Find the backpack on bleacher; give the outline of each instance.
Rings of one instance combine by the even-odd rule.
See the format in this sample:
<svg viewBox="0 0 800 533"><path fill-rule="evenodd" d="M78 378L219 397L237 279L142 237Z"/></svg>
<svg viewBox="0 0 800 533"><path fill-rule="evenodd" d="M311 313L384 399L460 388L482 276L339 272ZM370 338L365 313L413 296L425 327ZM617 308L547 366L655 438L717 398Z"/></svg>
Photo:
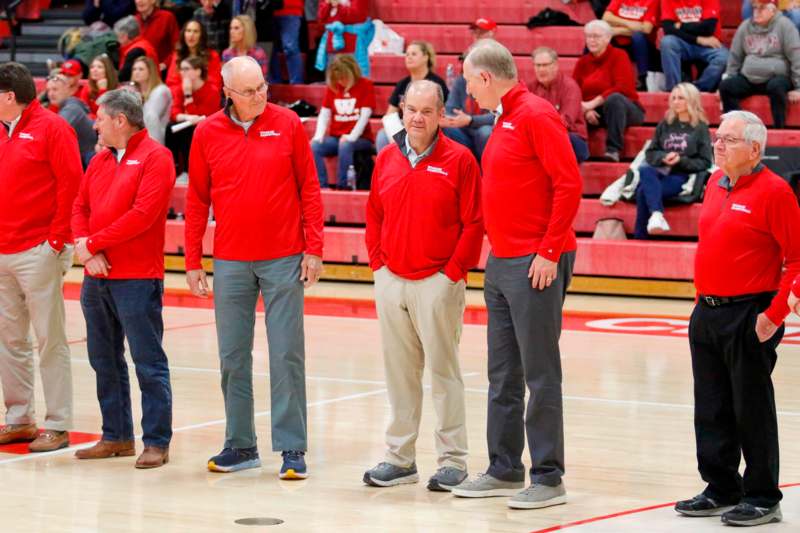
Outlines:
<svg viewBox="0 0 800 533"><path fill-rule="evenodd" d="M83 64L88 66L94 58L102 54L108 55L114 65L118 64L119 60L119 44L115 32L106 32L87 41L82 41L73 48L71 57L80 60Z"/></svg>

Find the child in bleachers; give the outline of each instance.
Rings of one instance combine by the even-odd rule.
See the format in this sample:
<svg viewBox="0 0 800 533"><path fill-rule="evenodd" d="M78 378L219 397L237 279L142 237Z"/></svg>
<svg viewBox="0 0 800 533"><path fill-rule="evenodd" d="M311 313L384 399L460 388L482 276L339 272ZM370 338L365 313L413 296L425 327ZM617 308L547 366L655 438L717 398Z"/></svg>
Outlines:
<svg viewBox="0 0 800 533"><path fill-rule="evenodd" d="M374 136L369 124L369 120L376 105L374 88L371 80L362 77L360 68L352 55L338 55L328 68L327 79L328 85L317 122L316 129L311 145L320 182L322 188L328 187L328 175L323 157L338 155L337 185L339 189L345 189L347 185L347 170L353 163L353 152L372 148Z"/></svg>

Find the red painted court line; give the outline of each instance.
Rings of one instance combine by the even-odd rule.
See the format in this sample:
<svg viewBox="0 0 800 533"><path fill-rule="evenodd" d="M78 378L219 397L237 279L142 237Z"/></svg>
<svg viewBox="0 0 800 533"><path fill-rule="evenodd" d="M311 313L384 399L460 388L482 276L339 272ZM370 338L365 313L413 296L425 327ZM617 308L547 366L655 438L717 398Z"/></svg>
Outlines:
<svg viewBox="0 0 800 533"><path fill-rule="evenodd" d="M101 438L101 434L94 434L70 431L69 436L70 446L73 446L90 442L95 442ZM7 454L24 455L31 453L28 448L28 442L18 442L10 444L0 445L0 454L7 453ZM44 430L40 430L41 433Z"/></svg>
<svg viewBox="0 0 800 533"><path fill-rule="evenodd" d="M548 533L587 524L611 519L620 517L674 506L675 502L660 504L623 511L606 515L595 517L585 519L549 527L543 529L535 530L529 533ZM784 489L800 486L800 483L792 483L779 486Z"/></svg>

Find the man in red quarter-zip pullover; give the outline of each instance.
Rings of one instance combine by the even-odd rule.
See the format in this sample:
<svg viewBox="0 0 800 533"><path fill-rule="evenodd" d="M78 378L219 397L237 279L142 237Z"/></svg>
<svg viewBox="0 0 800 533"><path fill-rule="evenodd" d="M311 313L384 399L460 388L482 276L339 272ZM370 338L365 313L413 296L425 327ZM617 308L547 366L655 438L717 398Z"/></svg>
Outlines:
<svg viewBox="0 0 800 533"><path fill-rule="evenodd" d="M72 264L72 235L69 221L71 208L82 172L79 149L75 132L63 118L41 107L37 101L34 82L27 68L19 63L0 63L0 171L0 377L6 409L6 424L0 431L0 445L18 441L32 441L30 451L47 451L69 446L67 431L72 426L72 385L70 355L65 332L65 314L62 290L64 275ZM36 336L40 361L39 366L47 409L44 420L44 431L38 438L34 407L33 347L28 333L32 324Z"/></svg>
<svg viewBox="0 0 800 533"><path fill-rule="evenodd" d="M463 62L467 89L484 109L497 109L497 120L483 155L482 209L491 251L486 265L484 290L488 313L488 368L489 386L487 436L490 464L485 474L454 489L453 494L462 497L512 496L507 505L519 509L539 508L565 503L564 475L564 446L559 341L563 304L575 260L576 241L572 226L581 198L581 177L566 129L557 111L545 100L530 93L519 81L512 54L498 42L486 39L475 46ZM521 459L526 432L532 459L531 485L524 490L525 470ZM526 412L524 401L526 383L531 393Z"/></svg>
<svg viewBox="0 0 800 533"><path fill-rule="evenodd" d="M377 161L367 208L366 243L375 280L376 302L381 330L387 386L392 413L386 433L386 459L364 474L364 482L374 486L389 486L416 482L415 445L420 423L422 400L422 376L426 360L430 369L437 424L435 436L439 467L428 483L428 490L448 491L466 479L467 440L463 384L458 359L458 351L465 300L466 273L478 263L483 237L480 203L480 171L474 157L467 148L441 134L438 125L445 112L442 87L426 79L410 83L406 91L403 120L405 128L395 136L395 144L382 151Z"/></svg>
<svg viewBox="0 0 800 533"><path fill-rule="evenodd" d="M709 180L699 219L698 243L695 260L695 283L698 299L690 321L689 334L694 382L695 409L694 418L699 472L707 485L703 492L691 499L676 503L675 511L688 516L721 516L726 524L751 526L780 520L779 459L777 416L771 375L777 360L776 348L783 336L783 323L790 310L787 303L791 283L800 272L800 206L788 183L761 164L768 132L759 118L750 112L735 111L723 115L714 143L715 162L721 168ZM742 454L747 464L743 479L738 472Z"/></svg>
<svg viewBox="0 0 800 533"><path fill-rule="evenodd" d="M214 253L214 302L226 416L226 433L223 451L208 461L210 471L228 472L261 466L256 441L252 384L252 352L256 303L260 292L264 300L270 364L272 448L283 453L282 480L307 477L304 455L307 448L304 329L303 324L303 280L307 288L317 282L322 269L323 211L318 179L308 139L297 115L279 106L267 103L267 88L260 65L248 55L232 59L223 66L222 73L227 106L198 124L190 151L189 182L186 211L186 263L188 284L196 296L207 297L207 286L201 265L202 241L208 222L209 208L213 206L215 218Z"/></svg>
<svg viewBox="0 0 800 533"><path fill-rule="evenodd" d="M138 468L158 468L168 461L171 436L172 399L168 361L162 346L163 331L162 302L164 267L163 257L167 208L175 181L174 163L170 151L150 138L144 126L141 96L123 89L106 92L98 100L99 108L95 125L102 145L109 147L93 158L82 181L73 209L72 225L76 238L76 255L86 268L81 293L81 307L86 321L88 356L96 375L97 394L102 416L103 439L92 447L75 452L78 459L97 459L134 454L134 433L127 366L124 356L124 340L127 339L141 392L144 451L134 465Z"/></svg>

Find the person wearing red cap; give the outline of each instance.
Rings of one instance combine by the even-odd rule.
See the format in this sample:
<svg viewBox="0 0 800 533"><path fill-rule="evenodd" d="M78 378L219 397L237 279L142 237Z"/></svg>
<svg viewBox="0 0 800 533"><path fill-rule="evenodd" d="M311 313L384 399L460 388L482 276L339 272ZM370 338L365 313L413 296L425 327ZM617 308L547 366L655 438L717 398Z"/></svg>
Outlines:
<svg viewBox="0 0 800 533"><path fill-rule="evenodd" d="M70 356L65 330L65 314L62 289L64 275L72 264L70 213L82 172L76 134L64 119L42 107L37 100L34 82L27 68L19 63L2 63L0 67L0 165L0 305L0 377L6 409L6 424L0 431L0 444L21 441L33 441L29 446L31 451L49 451L68 446L73 413ZM39 349L39 366L47 409L44 421L45 431L38 436L34 406L34 355L28 331L32 324Z"/></svg>
<svg viewBox="0 0 800 533"><path fill-rule="evenodd" d="M497 25L493 20L486 17L480 17L470 24L470 31L472 32L475 41L485 38L493 38L497 29Z"/></svg>
<svg viewBox="0 0 800 533"><path fill-rule="evenodd" d="M482 206L485 228L491 247L485 270L484 292L488 313L488 373L489 383L487 440L490 464L484 475L453 488L453 494L460 497L512 496L507 505L518 510L540 508L566 503L566 492L562 478L565 473L561 362L558 342L561 329L563 302L571 279L577 245L572 227L581 199L582 180L564 124L555 109L547 101L530 93L519 81L513 55L502 45L486 38L473 47L463 64L467 89L484 109L497 109L497 122L483 154ZM530 487L524 488L526 474L522 459L526 433L532 462ZM531 393L526 412L524 400L526 384Z"/></svg>
<svg viewBox="0 0 800 533"><path fill-rule="evenodd" d="M791 282L800 274L800 207L791 186L762 164L768 132L760 118L750 112L734 111L723 115L714 143L714 161L721 168L709 178L699 219L694 281L698 297L688 326L694 384L694 421L698 469L706 487L698 496L675 503L676 512L695 517L720 515L723 523L736 526L751 526L781 521L779 477L779 448L777 412L771 375L778 358L776 350L784 334L784 321L791 310L787 305ZM742 455L746 464L743 476L739 472Z"/></svg>

